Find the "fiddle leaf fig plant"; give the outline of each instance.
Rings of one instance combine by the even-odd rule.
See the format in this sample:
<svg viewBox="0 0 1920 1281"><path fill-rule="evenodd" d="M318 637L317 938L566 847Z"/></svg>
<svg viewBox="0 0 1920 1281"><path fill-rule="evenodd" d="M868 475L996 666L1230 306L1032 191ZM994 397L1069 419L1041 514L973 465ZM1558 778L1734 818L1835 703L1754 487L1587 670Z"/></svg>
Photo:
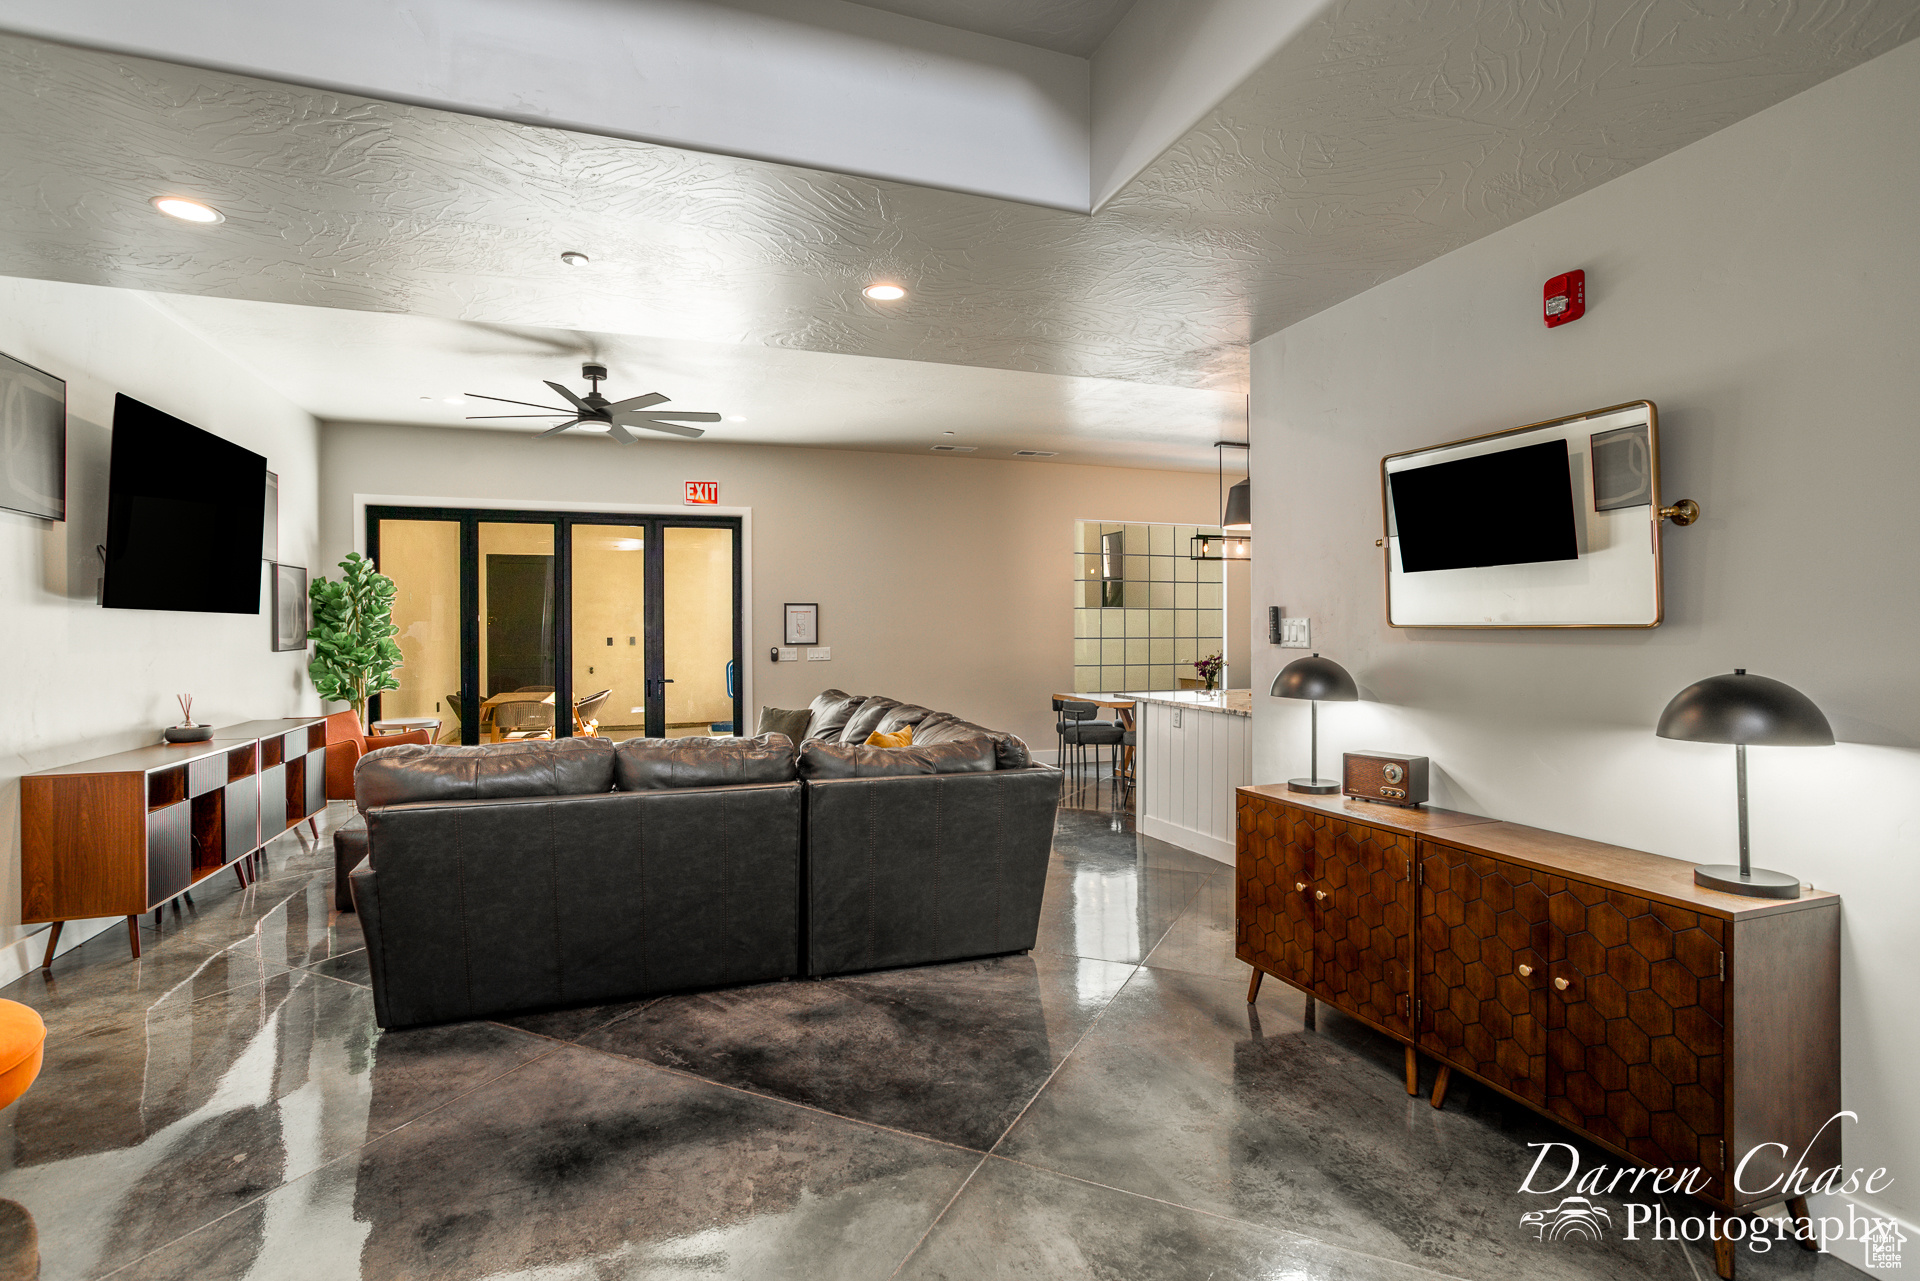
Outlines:
<svg viewBox="0 0 1920 1281"><path fill-rule="evenodd" d="M343 574L338 582L316 576L309 589L312 626L307 637L316 643L308 673L322 699L350 704L365 730L368 699L377 693L400 688L392 673L402 666L402 652L394 638L399 631L390 618L396 588L393 580L377 572L371 560L352 552L338 564Z"/></svg>

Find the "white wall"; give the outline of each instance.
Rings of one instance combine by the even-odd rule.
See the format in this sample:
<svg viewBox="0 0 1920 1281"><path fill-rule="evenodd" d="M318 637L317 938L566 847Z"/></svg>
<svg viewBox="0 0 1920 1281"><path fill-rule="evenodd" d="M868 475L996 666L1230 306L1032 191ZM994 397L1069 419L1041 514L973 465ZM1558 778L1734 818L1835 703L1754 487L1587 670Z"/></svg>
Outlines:
<svg viewBox="0 0 1920 1281"><path fill-rule="evenodd" d="M156 742L162 728L181 720L174 694L191 693L195 721L218 724L318 710L300 652L272 653L266 578L260 616L109 610L96 606L97 545L104 543L113 396L121 391L266 456L279 478L281 560L316 569L317 423L138 292L0 277L0 351L68 381L68 520L58 523L0 511L0 671L6 672L9 710L0 724L0 983L8 982L39 962L42 925L20 926L19 775ZM67 926L62 952L116 921Z"/></svg>
<svg viewBox="0 0 1920 1281"><path fill-rule="evenodd" d="M41 38L457 111L946 188L1082 211L1088 209L1088 61L838 0L551 0L535 5L488 0L354 0L322 7L286 0L202 0L190 5L157 6L134 0L9 0L0 27Z"/></svg>
<svg viewBox="0 0 1920 1281"><path fill-rule="evenodd" d="M354 494L514 500L530 508L559 503L680 504L685 479L719 480L721 507L751 509L751 633L747 636L752 722L762 706L802 708L824 687L891 695L1022 735L1037 750L1055 747L1050 694L1073 689L1074 523L1078 518L1200 524L1214 518L1215 480L1209 474L669 440L618 446L603 436L543 440L521 433L328 423L322 431L322 545L332 561L355 545ZM767 651L780 643L784 602L819 602L822 644L833 651L829 662L771 663Z"/></svg>
<svg viewBox="0 0 1920 1281"><path fill-rule="evenodd" d="M1429 754L1437 771L1437 803L1697 861L1731 862L1736 854L1731 748L1659 740L1652 729L1668 698L1695 679L1741 666L1797 685L1827 710L1842 744L1830 749L1756 749L1752 754L1754 859L1844 895L1844 1100L1862 1119L1846 1131L1847 1162L1893 1173L1880 1209L1920 1220L1920 1094L1910 1084L1919 1055L1920 854L1920 686L1912 662L1920 626L1914 489L1920 480L1919 252L1920 164L1910 128L1920 106L1920 44L1906 46L1571 201L1461 249L1255 344L1252 363L1256 622L1270 603L1312 618L1315 647L1353 671L1367 702L1324 709L1322 754L1378 746ZM1666 536L1666 623L1653 631L1394 632L1383 621L1378 464L1383 454L1643 397L1660 405L1665 492L1699 501L1704 519ZM1282 779L1303 766L1308 709L1256 694L1256 776ZM1577 266L1588 270L1588 316L1551 332L1539 320L1542 281ZM1289 652L1259 642L1254 687L1262 692Z"/></svg>

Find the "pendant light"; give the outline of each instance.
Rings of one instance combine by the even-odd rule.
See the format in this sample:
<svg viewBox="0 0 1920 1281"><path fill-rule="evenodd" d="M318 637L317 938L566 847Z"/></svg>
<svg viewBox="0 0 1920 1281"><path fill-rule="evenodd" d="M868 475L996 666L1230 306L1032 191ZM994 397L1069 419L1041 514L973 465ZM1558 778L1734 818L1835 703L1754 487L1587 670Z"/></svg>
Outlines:
<svg viewBox="0 0 1920 1281"><path fill-rule="evenodd" d="M1221 520L1221 532L1217 534L1198 534L1191 539L1190 561L1251 561L1250 476L1225 491ZM1216 441L1217 495L1224 486L1223 455L1219 452L1227 448L1246 450L1249 446L1246 442Z"/></svg>

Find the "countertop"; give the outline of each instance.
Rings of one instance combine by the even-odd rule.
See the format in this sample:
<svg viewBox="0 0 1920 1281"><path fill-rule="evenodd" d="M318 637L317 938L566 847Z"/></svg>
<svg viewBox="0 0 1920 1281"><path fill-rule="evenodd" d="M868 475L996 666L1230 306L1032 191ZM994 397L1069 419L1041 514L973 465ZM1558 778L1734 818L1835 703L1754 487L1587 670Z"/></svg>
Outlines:
<svg viewBox="0 0 1920 1281"><path fill-rule="evenodd" d="M1166 691L1130 692L1116 696L1132 699L1138 702L1147 702L1200 710L1214 713L1247 717L1251 717L1252 691L1247 689L1235 689L1218 692L1190 691Z"/></svg>

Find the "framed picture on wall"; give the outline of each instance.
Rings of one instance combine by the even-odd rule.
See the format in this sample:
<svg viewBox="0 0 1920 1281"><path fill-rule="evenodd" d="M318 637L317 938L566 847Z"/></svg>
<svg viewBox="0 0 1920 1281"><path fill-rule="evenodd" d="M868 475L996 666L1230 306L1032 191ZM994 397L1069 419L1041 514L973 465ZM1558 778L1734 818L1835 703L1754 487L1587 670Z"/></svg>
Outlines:
<svg viewBox="0 0 1920 1281"><path fill-rule="evenodd" d="M303 650L307 647L308 612L307 572L304 567L274 563L273 568L272 603L273 635L272 649L277 652Z"/></svg>
<svg viewBox="0 0 1920 1281"><path fill-rule="evenodd" d="M784 637L783 644L791 646L819 644L818 603L789 603L784 606Z"/></svg>

